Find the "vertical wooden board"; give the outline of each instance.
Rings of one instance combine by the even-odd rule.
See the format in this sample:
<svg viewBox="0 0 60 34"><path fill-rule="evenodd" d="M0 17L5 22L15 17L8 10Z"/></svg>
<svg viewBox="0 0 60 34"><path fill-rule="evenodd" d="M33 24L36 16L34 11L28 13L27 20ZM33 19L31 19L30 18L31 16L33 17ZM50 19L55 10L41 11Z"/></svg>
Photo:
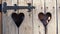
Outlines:
<svg viewBox="0 0 60 34"><path fill-rule="evenodd" d="M2 24L2 18L1 20L2 16L2 13L0 11L0 34L2 34L2 26L1 28Z"/></svg>
<svg viewBox="0 0 60 34"><path fill-rule="evenodd" d="M23 21L20 27L19 28L19 34L33 34L32 31L33 31L32 28L33 28L32 25L32 11L30 12L29 13L27 9L21 9L23 10L19 10L18 14L21 13L23 13L25 16ZM32 0L18 0L18 5L21 6L28 6L28 3L31 3L32 5ZM29 15L30 15L30 16L29 17Z"/></svg>
<svg viewBox="0 0 60 34"><path fill-rule="evenodd" d="M44 13L44 0L33 0L33 6L35 6L35 9L33 11L33 23L34 27L33 30L34 30L34 34L45 34L44 27L38 16L38 15L40 12Z"/></svg>
<svg viewBox="0 0 60 34"><path fill-rule="evenodd" d="M45 2L47 8L48 7L47 9L46 7L46 13L49 12L51 13L52 17L49 23L48 23L47 27L48 31L47 29L47 34L56 34L56 30L57 32L56 28L57 24L56 23L56 0L46 0L46 4Z"/></svg>
<svg viewBox="0 0 60 34"><path fill-rule="evenodd" d="M2 34L2 20L1 17L2 19L2 14L0 9L0 34ZM2 0L0 0L0 4L2 4ZM0 8L1 8L1 7L0 6Z"/></svg>
<svg viewBox="0 0 60 34"><path fill-rule="evenodd" d="M3 24L3 34L18 34L18 29L14 22L14 21L11 16L11 14L15 11L13 10L7 10L7 12L6 13L2 13L3 15L2 14L3 22L2 20ZM6 2L7 4L7 6L14 6L12 5L17 4L16 2L18 1L16 0L3 0L2 3Z"/></svg>
<svg viewBox="0 0 60 34"><path fill-rule="evenodd" d="M57 0L57 14L58 18L57 16L58 20L58 31L57 29L58 33L59 34L60 34L60 0Z"/></svg>

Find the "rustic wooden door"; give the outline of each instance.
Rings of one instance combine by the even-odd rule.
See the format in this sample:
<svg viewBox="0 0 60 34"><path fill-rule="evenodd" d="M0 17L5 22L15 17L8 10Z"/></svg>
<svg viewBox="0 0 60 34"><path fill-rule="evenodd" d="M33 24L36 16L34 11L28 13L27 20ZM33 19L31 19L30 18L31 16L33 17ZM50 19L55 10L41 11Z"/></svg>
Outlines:
<svg viewBox="0 0 60 34"><path fill-rule="evenodd" d="M7 12L5 13L3 12L3 15L2 18L3 18L3 21L2 22L3 22L3 34L32 34L32 28L34 28L32 27L32 11L31 12L28 12L28 10L27 9L21 9L21 10L14 11L14 10L7 10ZM2 0L2 3L6 2L7 3L7 6L14 6L14 4L17 4L18 6L28 6L28 3L34 4L32 3L32 0ZM12 18L12 15L14 13L17 13L13 15L16 15L16 16L13 17L16 17L17 16L17 18L16 19L18 18L19 19L18 17L20 16L17 16L17 15L20 15L20 13L23 13L24 14L24 18L21 25L20 25L20 27L19 27L19 32L18 32L18 28L15 23L13 18ZM17 15L16 14L17 14Z"/></svg>
<svg viewBox="0 0 60 34"><path fill-rule="evenodd" d="M51 15L52 16L50 21L48 22L47 27L47 33L46 34L57 34L57 23L56 19L57 21L56 16L56 0L34 0L33 3L34 6L36 7L34 11L33 9L33 17L34 29L34 34L45 34L45 28L44 27L41 21L38 16L38 14L42 12L44 14L50 13Z"/></svg>
<svg viewBox="0 0 60 34"><path fill-rule="evenodd" d="M31 3L32 6L36 6L34 7L36 8L31 11L29 13L27 9L20 9L16 11L12 10L7 10L7 12L5 14L3 10L2 15L3 21L2 19L3 29L3 34L45 34L45 30L44 26L41 20L38 15L41 13L45 15L47 14L51 14L51 19L48 23L47 28L47 33L46 34L59 34L60 28L59 30L60 26L59 28L60 23L59 25L59 20L60 16L56 16L60 14L59 11L60 11L58 7L60 6L59 3L60 5L59 0L58 1L56 0L2 0L2 5L5 1L7 4L7 6L14 6L14 4L17 4L19 6L29 6L26 4ZM18 15L20 15L20 13L23 13L25 17L24 18L21 25L20 26L18 31L18 28L15 23L13 17L12 19L12 14L15 13ZM15 15L14 17L16 17ZM58 6L57 7L57 5L58 5ZM57 11L57 9L58 9L58 10ZM17 17L18 19L18 16ZM15 18L15 20L16 20L16 19Z"/></svg>

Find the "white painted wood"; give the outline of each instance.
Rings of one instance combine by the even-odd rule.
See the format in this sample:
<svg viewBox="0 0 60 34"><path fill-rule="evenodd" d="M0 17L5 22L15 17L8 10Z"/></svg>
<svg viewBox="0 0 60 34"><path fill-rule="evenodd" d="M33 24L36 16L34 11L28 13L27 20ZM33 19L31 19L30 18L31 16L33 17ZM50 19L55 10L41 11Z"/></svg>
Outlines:
<svg viewBox="0 0 60 34"><path fill-rule="evenodd" d="M33 6L37 7L33 10L33 21L34 29L33 27L34 32L32 33L37 34L44 34L45 30L44 32L44 27L41 21L39 20L38 15L40 12L44 12L44 0L33 0Z"/></svg>
<svg viewBox="0 0 60 34"><path fill-rule="evenodd" d="M48 31L47 34L56 34L57 30L56 29L57 24L55 23L57 23L56 20L56 0L46 0L46 7L49 7L47 8L46 9L46 13L49 12L51 13L52 17L52 18L49 23L47 27L48 30L46 31Z"/></svg>

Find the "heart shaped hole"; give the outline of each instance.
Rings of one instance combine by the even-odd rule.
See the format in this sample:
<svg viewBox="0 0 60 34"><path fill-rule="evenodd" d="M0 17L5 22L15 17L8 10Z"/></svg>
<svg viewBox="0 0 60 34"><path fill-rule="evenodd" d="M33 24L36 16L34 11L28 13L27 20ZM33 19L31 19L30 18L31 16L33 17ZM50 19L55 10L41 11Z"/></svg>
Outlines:
<svg viewBox="0 0 60 34"><path fill-rule="evenodd" d="M18 14L14 13L13 12L11 16L18 28L20 25L21 25L24 19L25 15L22 13Z"/></svg>
<svg viewBox="0 0 60 34"><path fill-rule="evenodd" d="M41 12L38 14L39 21L40 20L43 24L45 26L48 24L52 17L51 13L48 12L45 14Z"/></svg>

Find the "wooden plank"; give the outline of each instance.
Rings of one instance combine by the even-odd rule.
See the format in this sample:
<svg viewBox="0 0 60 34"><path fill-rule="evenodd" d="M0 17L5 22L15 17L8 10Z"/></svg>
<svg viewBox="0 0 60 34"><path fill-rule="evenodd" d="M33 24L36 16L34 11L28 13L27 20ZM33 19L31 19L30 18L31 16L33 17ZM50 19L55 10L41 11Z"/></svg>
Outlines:
<svg viewBox="0 0 60 34"><path fill-rule="evenodd" d="M40 0L36 1L38 0L33 0L33 6L37 7L33 10L33 23L34 29L33 27L34 33L35 34L45 34L44 27L38 16L38 15L40 12L44 13L44 0Z"/></svg>
<svg viewBox="0 0 60 34"><path fill-rule="evenodd" d="M48 30L47 34L56 34L57 30L56 29L57 24L56 19L56 0L46 0L46 14L47 12L51 13L52 17L49 23L48 22L48 26L47 27L48 29L47 32ZM48 8L47 9L47 7L48 7Z"/></svg>
<svg viewBox="0 0 60 34"><path fill-rule="evenodd" d="M32 24L32 11L30 12L29 13L27 9L23 9L21 10L17 10L20 11L16 13L20 14L18 13L23 13L25 16L23 21L20 27L19 28L19 34L33 34L32 30L33 32L32 27L33 29ZM28 6L28 3L31 3L32 5L32 0L18 0L18 5L21 6Z"/></svg>
<svg viewBox="0 0 60 34"><path fill-rule="evenodd" d="M2 16L2 13L0 11L0 34L2 34L2 29L1 25L2 27L2 21L1 23L2 19L1 20Z"/></svg>
<svg viewBox="0 0 60 34"><path fill-rule="evenodd" d="M57 23L58 23L57 27L58 25L58 31L57 29L58 32L56 33L60 34L60 0L57 0L57 14L58 18L57 16L58 20Z"/></svg>
<svg viewBox="0 0 60 34"><path fill-rule="evenodd" d="M2 34L2 14L0 9L0 34ZM2 2L2 0L0 0L0 5Z"/></svg>
<svg viewBox="0 0 60 34"><path fill-rule="evenodd" d="M2 15L3 21L2 20L3 24L3 34L18 34L18 29L11 16L12 13L16 11L11 10L7 10L7 13L3 13L3 17ZM3 0L2 3L6 2L8 6L14 6L12 5L17 4L17 0Z"/></svg>

